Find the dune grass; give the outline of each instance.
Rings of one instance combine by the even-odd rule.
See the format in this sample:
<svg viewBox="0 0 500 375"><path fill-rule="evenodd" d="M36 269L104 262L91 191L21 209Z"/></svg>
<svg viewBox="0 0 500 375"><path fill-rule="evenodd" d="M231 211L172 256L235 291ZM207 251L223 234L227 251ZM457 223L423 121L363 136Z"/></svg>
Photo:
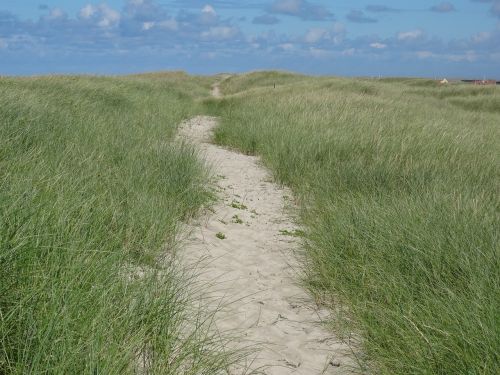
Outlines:
<svg viewBox="0 0 500 375"><path fill-rule="evenodd" d="M211 199L211 193L205 189L206 173L193 149L185 145L175 145L172 141L178 122L200 112L197 100L209 94L210 79L171 73L114 78L78 77L0 78L0 374L106 374L143 373L166 374L209 374L222 372L234 358L220 350L220 342L209 333L210 316L195 309L190 290L190 276L162 254L173 250L180 220L188 218Z"/></svg>
<svg viewBox="0 0 500 375"><path fill-rule="evenodd" d="M216 131L216 141L262 157L279 182L292 187L302 203L302 217L306 227L308 286L328 303L349 308L344 321L347 330L361 331L364 349L376 374L497 374L500 370L500 307L499 208L500 92L498 87L475 87L463 85L439 86L427 80L381 80L297 77L284 73L261 72L232 77L222 83L223 100L206 100L208 110L222 119Z"/></svg>
<svg viewBox="0 0 500 375"><path fill-rule="evenodd" d="M221 82L223 86L225 95L230 95L253 89L273 88L277 85L282 86L289 84L293 84L303 80L310 79L306 76L283 71L271 71L269 72L253 72L244 74L240 76L233 76L228 79L223 79Z"/></svg>

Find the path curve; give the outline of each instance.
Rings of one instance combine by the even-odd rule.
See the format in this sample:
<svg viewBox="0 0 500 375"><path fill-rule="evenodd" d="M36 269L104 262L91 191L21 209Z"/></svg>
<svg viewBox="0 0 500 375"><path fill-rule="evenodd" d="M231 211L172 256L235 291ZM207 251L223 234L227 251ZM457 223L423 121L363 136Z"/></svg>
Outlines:
<svg viewBox="0 0 500 375"><path fill-rule="evenodd" d="M178 135L183 139L196 145L205 159L217 176L216 187L219 199L209 214L190 226L190 234L181 252L185 262L189 264L202 263L203 272L198 276L200 282L211 286L209 292L212 300L223 305L215 319L216 328L221 332L239 332L239 338L233 342L234 348L254 347L258 349L241 368L229 370L231 374L240 374L245 366L256 374L279 375L297 374L306 375L331 374L346 374L356 367L348 346L337 339L321 323L328 315L327 311L319 309L305 290L298 286L296 252L300 245L296 237L291 236L298 228L290 216L291 192L274 184L268 171L260 165L258 158L237 153L211 144L212 129L216 126L216 118L199 116L182 124Z"/></svg>

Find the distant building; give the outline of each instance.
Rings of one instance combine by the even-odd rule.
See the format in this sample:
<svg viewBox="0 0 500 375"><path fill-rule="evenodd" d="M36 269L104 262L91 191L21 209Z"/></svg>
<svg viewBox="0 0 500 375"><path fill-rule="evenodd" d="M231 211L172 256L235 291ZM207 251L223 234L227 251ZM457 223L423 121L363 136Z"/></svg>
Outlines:
<svg viewBox="0 0 500 375"><path fill-rule="evenodd" d="M496 85L496 81L494 80L477 80L473 83L476 85Z"/></svg>

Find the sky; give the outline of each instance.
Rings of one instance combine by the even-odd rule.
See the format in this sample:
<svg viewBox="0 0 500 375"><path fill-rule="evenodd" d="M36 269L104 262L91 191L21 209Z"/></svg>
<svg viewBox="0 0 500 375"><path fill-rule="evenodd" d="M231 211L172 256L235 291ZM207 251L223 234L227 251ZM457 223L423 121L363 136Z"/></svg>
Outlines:
<svg viewBox="0 0 500 375"><path fill-rule="evenodd" d="M166 70L183 70L196 74L272 69L288 70L318 75L322 74L348 76L412 76L436 78L485 78L500 79L500 0L422 0L416 1L376 0L108 0L103 2L88 0L0 0L0 75L29 75L58 73L113 74Z"/></svg>

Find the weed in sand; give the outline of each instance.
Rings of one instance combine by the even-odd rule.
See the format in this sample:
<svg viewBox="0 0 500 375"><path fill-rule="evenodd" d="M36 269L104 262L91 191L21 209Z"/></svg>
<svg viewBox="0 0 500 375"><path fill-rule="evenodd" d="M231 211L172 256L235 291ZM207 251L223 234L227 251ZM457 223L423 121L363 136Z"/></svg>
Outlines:
<svg viewBox="0 0 500 375"><path fill-rule="evenodd" d="M236 201L233 201L230 206L233 208L241 210L247 210L247 206L243 204Z"/></svg>
<svg viewBox="0 0 500 375"><path fill-rule="evenodd" d="M234 215L232 218L232 222L238 224L243 224L243 220L237 215Z"/></svg>
<svg viewBox="0 0 500 375"><path fill-rule="evenodd" d="M224 233L220 232L219 231L216 235L217 238L222 240L226 239L226 235Z"/></svg>

